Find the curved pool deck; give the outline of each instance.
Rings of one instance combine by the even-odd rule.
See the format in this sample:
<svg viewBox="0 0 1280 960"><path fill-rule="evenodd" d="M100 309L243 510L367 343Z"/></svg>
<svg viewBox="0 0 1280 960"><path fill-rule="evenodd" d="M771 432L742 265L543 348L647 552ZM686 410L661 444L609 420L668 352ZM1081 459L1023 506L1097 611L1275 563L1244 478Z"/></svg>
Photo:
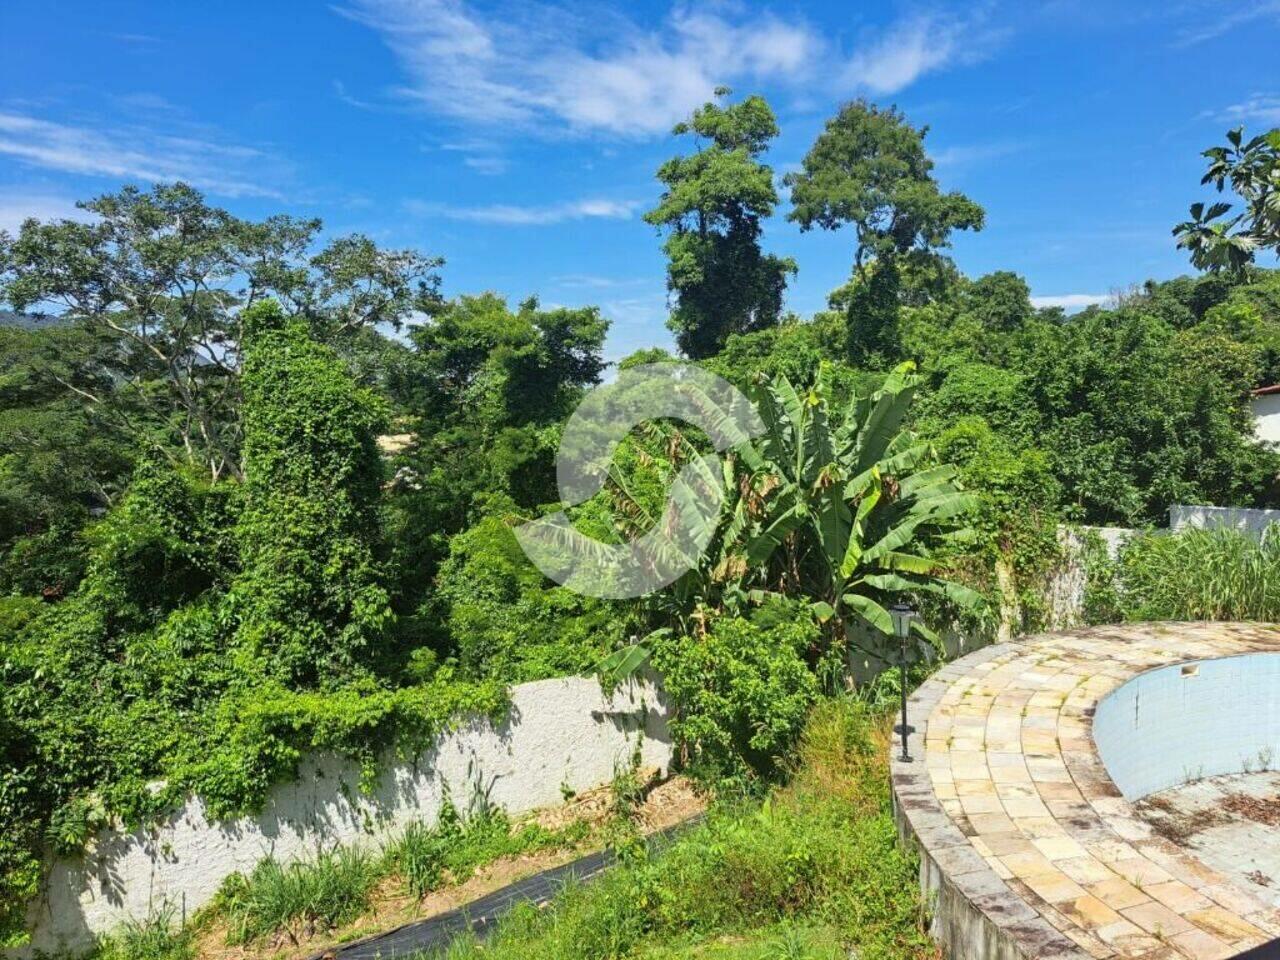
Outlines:
<svg viewBox="0 0 1280 960"><path fill-rule="evenodd" d="M986 648L943 667L912 696L909 707L911 763L892 760L893 795L900 831L921 853L921 883L933 903L932 931L950 956L962 960L1062 957L1214 960L1233 956L1280 937L1280 911L1159 834L1131 806L1144 794L1172 782L1279 762L1267 748L1280 730L1280 627L1260 624L1170 623L1097 628L1043 635ZM1106 756L1126 790L1119 788L1101 757Z"/></svg>

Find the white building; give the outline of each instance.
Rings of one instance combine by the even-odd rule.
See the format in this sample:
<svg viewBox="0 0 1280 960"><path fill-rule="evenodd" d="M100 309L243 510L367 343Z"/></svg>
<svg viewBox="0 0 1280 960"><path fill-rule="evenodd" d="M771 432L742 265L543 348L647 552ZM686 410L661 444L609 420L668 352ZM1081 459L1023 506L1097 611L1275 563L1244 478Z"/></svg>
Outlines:
<svg viewBox="0 0 1280 960"><path fill-rule="evenodd" d="M1274 445L1280 445L1280 385L1274 385L1253 390L1251 408L1255 418L1255 432L1258 440Z"/></svg>

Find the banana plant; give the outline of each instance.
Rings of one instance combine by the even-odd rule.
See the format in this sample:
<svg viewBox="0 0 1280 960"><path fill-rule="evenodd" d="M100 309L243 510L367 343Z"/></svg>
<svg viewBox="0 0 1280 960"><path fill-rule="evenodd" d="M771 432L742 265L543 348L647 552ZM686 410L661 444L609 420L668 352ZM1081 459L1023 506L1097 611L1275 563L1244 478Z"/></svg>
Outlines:
<svg viewBox="0 0 1280 960"><path fill-rule="evenodd" d="M886 640L894 635L888 605L897 600L937 594L965 612L982 606L982 595L944 578L939 548L968 537L962 518L975 507L974 498L958 486L956 467L938 463L934 450L902 425L920 381L908 362L894 369L877 391L855 396L842 407L833 399L825 368L820 369L812 387L800 391L784 376L760 381L751 395L766 427L764 435L734 448L724 462L725 499L718 530L702 566L667 591L678 608L740 609L776 596L804 599L838 642L852 642L863 633ZM601 671L615 680L644 663L646 647L645 642L617 652L601 665ZM934 632L917 618L911 625L922 645L936 643ZM866 653L888 660L883 642Z"/></svg>
<svg viewBox="0 0 1280 960"><path fill-rule="evenodd" d="M726 523L718 567L726 573L738 572L750 585L745 592L757 599L772 593L805 597L820 620L832 622L846 638L854 624L866 624L874 636L893 636L888 604L905 596L940 595L962 609L974 609L983 602L979 594L941 576L938 547L967 535L961 519L974 508L974 498L958 487L955 467L938 463L930 446L901 426L920 382L909 362L893 370L878 391L856 397L837 410L823 369L810 389L799 391L783 376L759 383L753 398L767 428L765 436L735 451L743 474L737 486L741 492ZM925 641L937 641L931 630L917 619L912 627ZM730 592L744 590L741 584L729 584Z"/></svg>

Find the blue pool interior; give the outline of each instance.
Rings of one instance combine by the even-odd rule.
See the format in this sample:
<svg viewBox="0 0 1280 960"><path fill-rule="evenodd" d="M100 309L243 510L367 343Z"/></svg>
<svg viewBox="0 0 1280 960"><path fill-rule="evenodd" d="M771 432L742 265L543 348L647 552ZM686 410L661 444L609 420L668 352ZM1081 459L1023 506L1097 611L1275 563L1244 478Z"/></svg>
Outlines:
<svg viewBox="0 0 1280 960"><path fill-rule="evenodd" d="M1280 653L1257 653L1168 665L1136 676L1104 697L1097 706L1093 726L1095 744L1111 779L1129 802L1192 780L1206 777L1279 768L1280 762Z"/></svg>

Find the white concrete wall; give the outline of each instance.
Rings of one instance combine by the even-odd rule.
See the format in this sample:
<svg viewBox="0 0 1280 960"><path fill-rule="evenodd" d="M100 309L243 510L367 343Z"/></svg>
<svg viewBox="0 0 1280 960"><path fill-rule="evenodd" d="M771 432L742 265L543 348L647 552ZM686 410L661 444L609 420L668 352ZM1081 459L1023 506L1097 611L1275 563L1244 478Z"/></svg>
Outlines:
<svg viewBox="0 0 1280 960"><path fill-rule="evenodd" d="M1048 630L1062 630L1081 625L1083 621L1084 599L1087 577L1083 556L1085 535L1095 534L1101 538L1109 556L1114 562L1121 548L1137 531L1130 528L1108 527L1088 527L1074 528L1062 526L1057 532L1063 555L1062 563L1049 577L1043 589L1048 613Z"/></svg>
<svg viewBox="0 0 1280 960"><path fill-rule="evenodd" d="M1253 398L1250 405L1255 418L1255 436L1260 441L1272 444L1280 444L1280 393L1257 396Z"/></svg>
<svg viewBox="0 0 1280 960"><path fill-rule="evenodd" d="M1170 509L1170 529L1176 531L1189 527L1214 529L1227 528L1260 536L1271 523L1280 523L1280 510L1274 510L1205 506L1172 505Z"/></svg>
<svg viewBox="0 0 1280 960"><path fill-rule="evenodd" d="M359 792L359 767L334 756L316 756L303 763L298 780L274 787L261 814L210 823L197 797L156 826L132 832L103 831L83 857L57 860L52 867L45 895L31 910L32 944L4 956L29 957L37 950L74 952L87 947L95 934L111 932L129 918L142 919L167 901L188 916L211 899L230 873L250 871L267 854L285 862L310 858L318 848L361 843L374 848L392 839L411 821L435 822L447 787L458 806L465 805L478 782L495 804L514 814L562 802L562 783L579 792L611 781L616 769L628 764L640 739L643 766L666 769L672 757L661 693L650 683L632 683L606 697L595 679L569 678L526 683L511 690L512 710L498 727L478 719L440 738L432 750L410 762L389 760L378 784L369 796Z"/></svg>

